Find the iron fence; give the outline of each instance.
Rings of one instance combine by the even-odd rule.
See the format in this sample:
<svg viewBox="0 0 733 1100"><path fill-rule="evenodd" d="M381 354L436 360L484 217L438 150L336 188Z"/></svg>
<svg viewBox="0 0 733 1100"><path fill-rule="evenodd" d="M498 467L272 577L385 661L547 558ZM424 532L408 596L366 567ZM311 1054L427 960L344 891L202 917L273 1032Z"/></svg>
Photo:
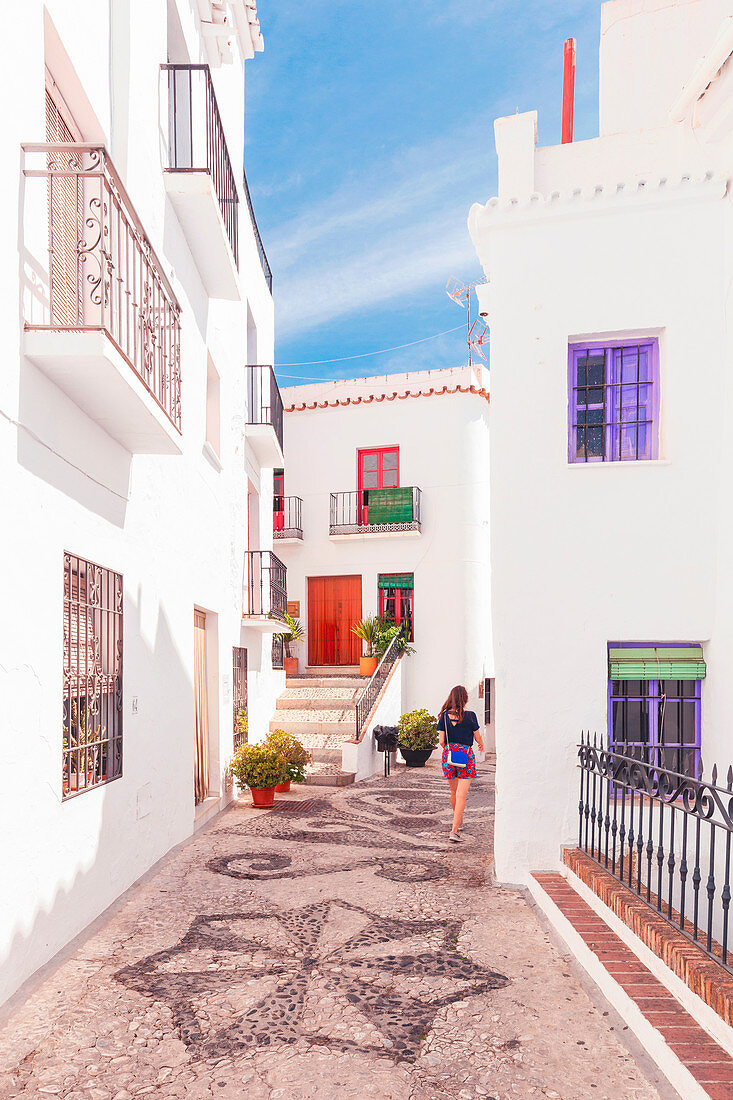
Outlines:
<svg viewBox="0 0 733 1100"><path fill-rule="evenodd" d="M397 634L392 640L381 658L375 670L362 693L357 701L355 711L357 740L360 740L370 714L394 666L402 653L402 641L401 634Z"/></svg>
<svg viewBox="0 0 733 1100"><path fill-rule="evenodd" d="M248 425L270 425L274 430L282 451L283 443L283 403L272 366L258 365L247 365L247 381Z"/></svg>
<svg viewBox="0 0 733 1100"><path fill-rule="evenodd" d="M246 647L233 647L233 675L232 679L233 689L232 693L233 711L233 747L235 751L248 741L248 718L247 707L248 703L247 684L248 657Z"/></svg>
<svg viewBox="0 0 733 1100"><path fill-rule="evenodd" d="M295 496L273 496L273 539L295 538L302 539L303 535L302 528L302 498Z"/></svg>
<svg viewBox="0 0 733 1100"><path fill-rule="evenodd" d="M399 487L394 489L362 490L330 493L329 534L383 533L421 530L421 490L416 487Z"/></svg>
<svg viewBox="0 0 733 1100"><path fill-rule="evenodd" d="M255 215L252 201L247 181L246 172L243 171L243 176L244 192L246 199L259 257L261 265L270 293L272 293L272 276L271 271L260 235Z"/></svg>
<svg viewBox="0 0 733 1100"><path fill-rule="evenodd" d="M733 974L729 953L729 930L731 842L733 834L733 768L728 768L725 788L718 785L718 767L713 767L709 781L704 780L702 761L698 764L698 775L685 775L624 753L617 746L604 747L583 734L578 752L580 772L579 848L652 907L677 930Z"/></svg>
<svg viewBox="0 0 733 1100"><path fill-rule="evenodd" d="M272 644L272 668L275 670L282 670L284 667L284 640L282 635L274 634Z"/></svg>
<svg viewBox="0 0 733 1100"><path fill-rule="evenodd" d="M270 617L283 620L287 607L287 568L272 551L246 551L246 597L244 603L245 615L261 617Z"/></svg>
<svg viewBox="0 0 733 1100"><path fill-rule="evenodd" d="M26 321L26 328L74 332L103 330L178 430L181 426L180 375L180 306L123 185L104 147L81 143L23 144L25 178L45 180L48 208L49 296L42 323Z"/></svg>
<svg viewBox="0 0 733 1100"><path fill-rule="evenodd" d="M122 775L122 712L123 588L122 575L67 552L64 556L63 621L63 705L62 794L65 799L117 778Z"/></svg>
<svg viewBox="0 0 733 1100"><path fill-rule="evenodd" d="M209 66L205 64L165 64L160 67L168 76L169 130L169 170L181 172L208 172L212 181L235 262L239 267L238 222L239 199Z"/></svg>

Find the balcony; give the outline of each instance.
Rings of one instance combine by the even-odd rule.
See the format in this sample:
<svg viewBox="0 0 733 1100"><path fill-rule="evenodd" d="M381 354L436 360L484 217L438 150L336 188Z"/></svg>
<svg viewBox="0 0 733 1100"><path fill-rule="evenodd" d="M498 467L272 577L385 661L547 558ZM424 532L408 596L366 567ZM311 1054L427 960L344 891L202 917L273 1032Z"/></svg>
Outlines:
<svg viewBox="0 0 733 1100"><path fill-rule="evenodd" d="M302 529L302 499L296 496L273 496L273 539L289 542L296 541L302 541L303 536Z"/></svg>
<svg viewBox="0 0 733 1100"><path fill-rule="evenodd" d="M245 557L245 570L243 604L243 624L266 633L274 633L281 630L287 608L287 568L272 551L247 551Z"/></svg>
<svg viewBox="0 0 733 1100"><path fill-rule="evenodd" d="M23 149L24 200L23 240L25 269L23 354L56 383L80 408L131 453L180 453L181 420L180 377L180 306L123 185L104 147L82 143L24 144Z"/></svg>
<svg viewBox="0 0 733 1100"><path fill-rule="evenodd" d="M234 300L240 299L238 279L239 251L238 231L239 199L209 68L206 64L182 65L161 65L168 105L168 164L164 173L165 187L183 230L207 292L211 297Z"/></svg>
<svg viewBox="0 0 733 1100"><path fill-rule="evenodd" d="M247 373L247 404L248 408L247 431L247 438L261 466L265 468L275 468L284 465L283 440L283 403L272 366L248 365L246 369Z"/></svg>
<svg viewBox="0 0 733 1100"><path fill-rule="evenodd" d="M330 535L333 539L372 536L383 537L387 535L419 535L421 531L421 490L415 487L397 487L334 493L330 494Z"/></svg>

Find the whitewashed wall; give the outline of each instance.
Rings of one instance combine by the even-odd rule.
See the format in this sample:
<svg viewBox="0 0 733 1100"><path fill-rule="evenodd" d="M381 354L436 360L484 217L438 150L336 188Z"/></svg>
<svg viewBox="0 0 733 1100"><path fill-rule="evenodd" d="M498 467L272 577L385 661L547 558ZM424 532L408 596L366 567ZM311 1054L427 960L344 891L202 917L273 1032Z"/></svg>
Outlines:
<svg viewBox="0 0 733 1100"><path fill-rule="evenodd" d="M89 139L106 143L182 306L182 456L129 455L20 354L23 318L21 304L32 264L23 236L20 143L44 141L44 4L29 0L14 15L13 41L0 72L6 114L0 142L4 170L0 179L0 321L5 340L0 386L0 510L4 520L0 551L0 747L4 764L4 795L0 809L3 879L0 901L0 1002L194 827L193 606L208 611L211 783L215 809L231 797L221 779L232 745L231 646L245 644L250 651L250 707L254 728L264 730L285 677L270 668L269 638L241 628L243 560L246 547L246 470L254 461L245 442L247 303L256 323L259 362L271 362L273 313L245 204L240 202L241 302L209 301L163 184L158 102L161 64L167 60L167 16L165 0L116 7L111 43L107 5L85 0L48 0L47 42L62 41L68 60L53 46L54 73ZM61 803L61 765L63 554L68 549L124 575L124 769L122 779ZM213 72L237 183L242 160L243 63L236 53L233 65ZM207 348L221 377L221 467L204 453ZM190 4L178 0L177 7L192 62L202 59L201 44ZM263 518L271 516L272 474L260 468Z"/></svg>
<svg viewBox="0 0 733 1100"><path fill-rule="evenodd" d="M703 643L709 676L703 684L703 757L707 764L733 762L730 728L731 598L731 525L728 492L732 458L730 429L731 293L730 140L711 142L687 120L675 125L667 123L653 134L621 133L571 146L533 150L534 117L516 116L496 121L501 174L499 197L471 210L469 228L489 281L480 298L491 328L492 404L491 460L492 602L495 643L497 776L496 863L500 879L520 882L533 869L557 866L561 847L577 837L576 742L582 729L606 732L607 641L691 640ZM659 337L661 365L661 436L658 462L568 464L568 343L642 335ZM674 94L697 57L679 41L683 3L654 7L655 49L648 56L644 79L626 85L615 68L631 63L610 29L601 46L606 116L632 128L632 119L645 119L644 95L656 96L655 83L669 57L684 56ZM649 34L650 11L619 1L604 8L604 27L625 11L624 41L634 55ZM704 0L685 14L709 31L721 5ZM615 103L613 95L639 98L638 117L629 102Z"/></svg>
<svg viewBox="0 0 733 1100"><path fill-rule="evenodd" d="M491 635L489 597L488 494L488 402L480 395L461 392L285 413L286 493L303 498L303 544L276 544L276 550L288 566L289 599L300 601L302 622L308 628L307 577L355 574L362 575L362 614L376 613L378 573L414 572L415 654L404 661L404 708L425 707L435 714L454 683L466 683L474 710L482 710L477 691L482 677L490 675ZM330 493L357 490L357 449L396 445L400 448L400 485L421 488L422 533L358 537L335 541L329 537ZM283 389L285 405L377 394L415 392L487 381L485 375L460 368ZM306 660L307 640L301 648L301 657Z"/></svg>

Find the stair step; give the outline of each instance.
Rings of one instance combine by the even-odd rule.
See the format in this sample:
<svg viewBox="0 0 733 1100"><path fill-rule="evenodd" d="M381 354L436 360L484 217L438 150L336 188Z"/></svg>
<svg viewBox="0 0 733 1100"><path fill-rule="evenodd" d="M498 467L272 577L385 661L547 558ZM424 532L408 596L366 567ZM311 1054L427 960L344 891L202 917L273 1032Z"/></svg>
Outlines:
<svg viewBox="0 0 733 1100"><path fill-rule="evenodd" d="M349 785L354 783L356 773L352 772L335 771L331 772L320 772L308 775L306 779L306 785L321 786L333 786L340 787Z"/></svg>
<svg viewBox="0 0 733 1100"><path fill-rule="evenodd" d="M364 678L349 676L320 676L302 676L287 678L286 683L286 690L302 688L334 688L344 691L362 691L368 681Z"/></svg>
<svg viewBox="0 0 733 1100"><path fill-rule="evenodd" d="M318 753L328 750L336 750L339 754L344 743L353 739L356 730L352 728L339 732L327 732L294 731L303 745L308 751Z"/></svg>
<svg viewBox="0 0 733 1100"><path fill-rule="evenodd" d="M337 687L304 687L292 688L288 687L283 695L277 699L277 710L321 709L343 709L355 706L360 690Z"/></svg>
<svg viewBox="0 0 733 1100"><path fill-rule="evenodd" d="M316 747L309 749L314 764L328 764L333 766L335 770L339 770L342 758L342 753L340 748L330 748L326 749Z"/></svg>

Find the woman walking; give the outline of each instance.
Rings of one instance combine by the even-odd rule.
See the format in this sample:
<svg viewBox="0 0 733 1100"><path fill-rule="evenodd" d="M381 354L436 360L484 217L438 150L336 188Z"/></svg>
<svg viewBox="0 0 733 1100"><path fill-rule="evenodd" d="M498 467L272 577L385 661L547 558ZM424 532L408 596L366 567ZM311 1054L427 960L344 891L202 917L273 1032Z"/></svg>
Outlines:
<svg viewBox="0 0 733 1100"><path fill-rule="evenodd" d="M460 834L468 791L472 780L476 775L473 748L474 738L481 752L484 747L475 713L465 709L469 694L464 686L455 686L441 709L438 721L438 728L442 750L442 761L443 773L449 783L451 800L454 816L449 840L456 843L462 841Z"/></svg>

